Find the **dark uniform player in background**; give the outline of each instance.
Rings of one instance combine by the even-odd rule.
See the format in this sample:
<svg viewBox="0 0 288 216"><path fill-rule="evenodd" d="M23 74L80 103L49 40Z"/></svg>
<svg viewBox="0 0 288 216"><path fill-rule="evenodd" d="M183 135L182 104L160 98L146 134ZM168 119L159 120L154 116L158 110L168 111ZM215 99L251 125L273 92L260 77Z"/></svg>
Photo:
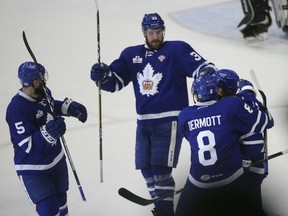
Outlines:
<svg viewBox="0 0 288 216"><path fill-rule="evenodd" d="M119 58L113 61L109 66L103 63L98 64L94 64L91 70L91 78L98 86L98 81L102 82L101 86L104 91L115 92L120 90L132 82L136 101L137 122L136 141L136 155L135 157L136 169L140 169L152 198L160 196L165 193L170 192L175 190L175 183L172 175L172 168L175 168L177 164L183 136L181 134L177 120L178 115L182 109L188 106L188 94L186 81L187 77L196 77L202 71L210 70L215 71L214 66L197 53L190 45L182 41L164 41L165 27L164 22L160 16L156 13L144 15L141 26L145 40L145 44L138 45L129 47L123 50ZM155 203L155 209L152 211L154 215L161 216L174 216L173 198L168 198L159 202Z"/></svg>
<svg viewBox="0 0 288 216"><path fill-rule="evenodd" d="M66 98L64 101L54 100L50 90L46 88L47 72L42 64L38 64L38 71L34 62L25 62L19 66L18 74L22 87L16 95L12 99L7 108L6 116L6 120L9 126L10 134L14 149L14 160L16 171L27 195L29 200L36 205L36 210L39 215L44 216L51 216L57 215L64 216L68 215L67 197L66 193L69 185L68 178L68 171L64 152L61 145L60 138L66 132L66 127L63 116L72 116L78 118L81 122L85 122L87 118L87 112L85 107L81 104ZM48 96L53 104L49 104ZM54 106L55 112L49 107Z"/></svg>
<svg viewBox="0 0 288 216"><path fill-rule="evenodd" d="M218 71L213 75L206 74L194 80L192 88L192 93L196 100L195 105L184 109L179 115L179 123L185 138L189 141L191 148L191 164L189 176L185 185L184 190L180 196L176 211L176 216L189 216L194 215L209 216L213 215L232 216L247 216L251 215L250 202L246 178L242 164L242 155L239 137L242 135L246 135L263 132L268 123L268 116L267 111L263 111L249 106L239 97L234 97L238 87L239 77L234 71L224 69ZM219 93L221 100L217 101Z"/></svg>
<svg viewBox="0 0 288 216"><path fill-rule="evenodd" d="M252 41L257 39L262 40L268 39L268 29L271 25L272 24L272 20L270 14L270 12L271 8L270 8L268 0L241 0L242 8L244 13L244 17L238 25L238 29L240 30L243 35L244 39L248 41Z"/></svg>
<svg viewBox="0 0 288 216"><path fill-rule="evenodd" d="M260 40L264 40L269 38L268 34L268 30L272 23L270 12L272 9L269 4L269 0L241 0L242 7L244 15L244 18L240 22L237 27L243 35L244 39L248 41ZM288 37L288 0L271 0L275 16L275 20L278 27L282 29Z"/></svg>

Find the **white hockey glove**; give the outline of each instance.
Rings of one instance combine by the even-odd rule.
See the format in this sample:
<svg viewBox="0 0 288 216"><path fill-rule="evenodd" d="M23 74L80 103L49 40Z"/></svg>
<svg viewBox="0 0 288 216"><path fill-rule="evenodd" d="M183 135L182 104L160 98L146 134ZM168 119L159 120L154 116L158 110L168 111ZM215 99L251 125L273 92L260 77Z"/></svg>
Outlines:
<svg viewBox="0 0 288 216"><path fill-rule="evenodd" d="M242 162L242 166L245 168L249 168L252 163L252 160L244 160L243 158Z"/></svg>

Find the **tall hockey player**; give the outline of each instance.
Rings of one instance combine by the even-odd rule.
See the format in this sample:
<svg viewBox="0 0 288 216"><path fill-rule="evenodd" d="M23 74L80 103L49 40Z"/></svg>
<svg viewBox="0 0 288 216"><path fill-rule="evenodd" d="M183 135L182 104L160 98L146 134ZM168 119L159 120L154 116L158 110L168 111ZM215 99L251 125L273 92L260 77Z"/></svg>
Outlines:
<svg viewBox="0 0 288 216"><path fill-rule="evenodd" d="M245 40L249 41L253 41L259 39L259 40L263 40L268 39L268 29L271 25L272 24L272 20L270 14L271 6L270 8L268 0L241 0L242 8L244 13L244 17L238 25L238 30L242 33Z"/></svg>
<svg viewBox="0 0 288 216"><path fill-rule="evenodd" d="M35 62L25 62L18 68L18 74L22 87L16 95L12 99L7 108L6 115L6 120L9 126L10 134L14 149L14 161L17 174L30 201L35 204L38 215L45 216L59 215L64 216L68 215L67 196L67 192L69 184L68 179L68 173L65 155L61 145L60 138L66 132L66 125L63 116L72 116L77 118L84 123L87 118L87 112L85 107L79 103L67 98L64 101L54 100L50 90L46 87L46 83L48 75L43 65L39 64L37 70ZM47 102L52 101L52 105ZM54 110L50 108L54 105ZM49 96L51 100L47 100ZM45 87L46 93L43 87Z"/></svg>
<svg viewBox="0 0 288 216"><path fill-rule="evenodd" d="M248 189L246 185L246 178L242 164L242 155L239 138L241 136L262 132L267 125L268 113L264 111L251 107L243 100L239 97L234 97L238 87L239 77L233 70L223 69L218 71L213 75L208 74L195 79L192 86L192 93L196 100L195 105L184 109L179 115L179 123L185 138L189 141L191 148L191 161L190 172L176 209L176 216L182 216L199 215L203 216L218 215L228 216L233 215L238 216L251 215ZM223 99L217 101L219 93Z"/></svg>
<svg viewBox="0 0 288 216"><path fill-rule="evenodd" d="M265 216L267 215L263 209L262 204L262 200L261 185L264 179L267 175L264 165L264 163L255 164L254 166L250 164L259 160L264 159L264 137L263 133L256 133L249 136L243 136L240 138L241 142L241 148L243 160L243 165L245 173L247 177L247 181L252 204L253 206L253 215L258 216ZM266 107L263 106L261 102L257 100L256 96L256 92L252 83L247 80L240 79L239 86L239 90L237 96L241 97L248 104L252 107L257 109L266 110ZM269 114L269 123L266 128L272 128L274 124L273 118Z"/></svg>
<svg viewBox="0 0 288 216"><path fill-rule="evenodd" d="M142 21L142 29L145 40L145 44L138 45L129 47L123 50L119 58L113 61L109 66L103 63L93 65L91 71L91 79L97 83L101 81L103 90L111 92L115 92L120 90L132 82L133 84L136 101L137 122L135 163L136 169L140 169L143 176L145 178L148 190L152 198L160 196L164 194L175 190L175 184L172 174L172 168L175 168L177 164L183 136L177 123L177 118L180 111L188 105L188 97L186 79L188 77L195 77L202 72L208 71L215 71L214 65L206 60L199 54L188 44L182 41L164 41L165 29L164 22L157 12L149 14L145 14ZM168 198L155 204L155 209L152 211L154 215L161 216L174 216L173 208L174 204L173 198Z"/></svg>

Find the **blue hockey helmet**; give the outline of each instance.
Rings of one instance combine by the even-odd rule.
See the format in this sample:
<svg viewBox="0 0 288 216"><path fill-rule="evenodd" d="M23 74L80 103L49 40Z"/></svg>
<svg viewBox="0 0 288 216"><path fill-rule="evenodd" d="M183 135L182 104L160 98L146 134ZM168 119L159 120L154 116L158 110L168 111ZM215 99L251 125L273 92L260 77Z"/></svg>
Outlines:
<svg viewBox="0 0 288 216"><path fill-rule="evenodd" d="M220 87L224 90L226 94L232 95L236 94L237 91L239 86L239 78L238 74L234 71L229 69L221 69L217 71L215 73L218 85L218 87Z"/></svg>
<svg viewBox="0 0 288 216"><path fill-rule="evenodd" d="M217 83L216 76L214 75L206 74L195 78L195 79L192 84L192 88L191 91L193 96L194 94L198 97L198 101L202 102L206 101L215 100L217 97Z"/></svg>
<svg viewBox="0 0 288 216"><path fill-rule="evenodd" d="M158 13L153 13L149 14L145 14L142 21L141 26L142 26L142 30L143 32L149 29L156 29L160 28L164 30L165 28L164 22Z"/></svg>
<svg viewBox="0 0 288 216"><path fill-rule="evenodd" d="M20 80L20 84L21 82L22 86L30 86L32 85L34 80L37 80L44 81L44 85L48 79L48 74L44 66L38 63L38 67L40 71L40 74L38 71L36 67L36 63L32 62L24 62L19 66L18 73L18 77Z"/></svg>

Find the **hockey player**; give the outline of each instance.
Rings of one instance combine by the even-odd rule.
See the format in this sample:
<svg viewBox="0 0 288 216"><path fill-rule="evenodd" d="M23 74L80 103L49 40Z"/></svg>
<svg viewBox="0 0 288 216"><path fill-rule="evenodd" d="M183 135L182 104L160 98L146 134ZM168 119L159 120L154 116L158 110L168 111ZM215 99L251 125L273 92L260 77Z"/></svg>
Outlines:
<svg viewBox="0 0 288 216"><path fill-rule="evenodd" d="M241 148L243 160L243 165L245 173L247 177L247 181L252 204L253 208L253 215L258 216L266 216L266 214L262 207L262 203L261 186L262 182L267 175L264 165L264 163L255 164L254 166L250 164L259 160L264 159L264 138L263 133L256 133L249 136L243 136L240 138L241 144ZM240 79L239 85L239 89L237 95L243 99L248 104L253 107L257 109L266 110L266 107L263 106L261 102L257 100L256 96L256 92L252 83L247 80ZM268 128L271 128L274 124L273 118L270 115L269 118L270 118Z"/></svg>
<svg viewBox="0 0 288 216"><path fill-rule="evenodd" d="M183 137L177 123L177 118L180 111L188 105L188 98L186 78L198 76L202 72L207 70L214 71L214 65L206 60L199 54L188 44L182 41L164 41L165 29L164 22L157 12L149 14L145 14L142 21L142 29L145 40L145 44L138 45L129 47L123 50L119 58L113 61L109 66L103 63L93 65L91 71L91 79L97 83L101 80L103 90L111 92L115 92L120 90L132 82L133 84L136 101L137 122L135 163L137 171L140 169L152 198L160 196L164 194L175 190L175 183L172 175L172 168L176 167ZM161 216L174 216L173 205L173 198L168 198L155 204L155 209L152 211L154 215Z"/></svg>
<svg viewBox="0 0 288 216"><path fill-rule="evenodd" d="M246 184L246 178L242 164L242 155L239 138L241 136L263 132L267 124L268 115L267 111L261 110L251 107L243 100L239 97L234 97L238 87L239 77L233 70L223 69L216 72L215 75L204 75L194 80L192 87L192 93L196 100L195 105L184 109L179 115L179 123L185 138L189 141L191 148L191 163L189 176L179 200L176 210L176 216L182 216L199 215L204 216L217 215L228 216L232 215L236 216L251 215L249 196ZM217 101L219 93L223 99Z"/></svg>
<svg viewBox="0 0 288 216"><path fill-rule="evenodd" d="M50 90L46 87L47 73L43 65L39 64L37 69L35 62L25 62L18 68L18 74L22 87L16 95L12 99L7 108L6 115L6 120L9 127L11 139L14 149L14 160L16 171L27 195L29 200L36 205L36 210L39 216L50 216L54 215L67 216L68 214L67 198L68 182L68 173L65 155L60 142L60 137L66 132L66 125L63 116L72 116L77 118L84 123L87 118L87 112L85 107L79 103L67 98L64 101L54 100Z"/></svg>
<svg viewBox="0 0 288 216"><path fill-rule="evenodd" d="M275 15L277 26L282 29L286 34L288 37L288 0L272 0L273 7Z"/></svg>
<svg viewBox="0 0 288 216"><path fill-rule="evenodd" d="M270 14L270 12L271 8L270 8L268 0L241 0L242 8L244 13L244 17L238 25L238 30L240 30L243 35L244 39L248 41L253 41L257 39L262 40L268 39L268 29L271 25L272 24L272 20Z"/></svg>

